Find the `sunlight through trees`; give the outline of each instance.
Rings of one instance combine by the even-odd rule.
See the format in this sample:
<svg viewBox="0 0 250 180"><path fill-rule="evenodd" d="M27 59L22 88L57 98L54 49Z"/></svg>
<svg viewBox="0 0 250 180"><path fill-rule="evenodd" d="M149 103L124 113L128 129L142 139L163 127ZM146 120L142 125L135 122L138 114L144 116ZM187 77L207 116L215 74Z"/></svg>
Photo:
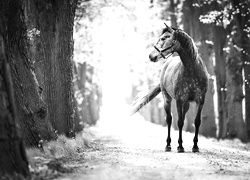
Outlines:
<svg viewBox="0 0 250 180"><path fill-rule="evenodd" d="M132 127L134 121L129 118L130 109L134 99L141 97L160 82L160 74L164 61L154 63L149 60L149 54L166 24L175 28L183 30L192 37L209 72L209 85L202 114L201 135L221 139L238 139L244 143L250 142L250 39L250 4L249 0L154 0L64 0L58 1L48 0L44 1L40 0L7 0L0 3L0 70L0 130L0 136L2 157L6 154L5 159L1 159L0 175L15 173L26 176L30 174L24 148L37 148L43 156L48 156L56 164L58 160L55 151L76 154L82 153L88 145L84 138L84 130L99 123L106 123L124 125L128 120ZM165 114L162 95L160 94L136 115L132 117L140 120L166 126ZM185 120L184 131L194 132L194 117L196 113L196 106L192 103ZM172 104L173 128L177 130L177 111L174 100ZM2 161L10 162L11 157L15 166L10 163L2 167ZM32 172L39 171L35 167L31 167ZM176 52L172 56L179 56ZM8 152L3 149L8 147Z"/></svg>

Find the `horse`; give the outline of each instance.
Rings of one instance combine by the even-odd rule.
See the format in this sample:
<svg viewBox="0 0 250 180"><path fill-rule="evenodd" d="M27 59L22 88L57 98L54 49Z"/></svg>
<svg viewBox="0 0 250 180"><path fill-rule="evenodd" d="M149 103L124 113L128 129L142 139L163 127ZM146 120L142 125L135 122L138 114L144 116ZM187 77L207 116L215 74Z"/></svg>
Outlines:
<svg viewBox="0 0 250 180"><path fill-rule="evenodd" d="M164 59L165 61L161 72L160 81L157 86L142 98L134 103L132 113L133 114L138 111L161 92L162 92L164 100L164 107L166 115L166 120L168 127L167 144L164 151L171 151L171 142L170 131L172 122L171 107L172 98L176 100L177 111L178 115L178 123L179 135L177 151L180 153L184 152L182 136L182 131L184 123L185 115L189 108L189 103L194 102L197 104L195 120L194 119L195 131L193 142L192 152L199 152L198 141L198 135L201 122L201 112L205 101L205 97L208 86L208 73L205 65L202 59L198 54L198 50L192 38L187 33L182 30L169 27L165 24L166 26L163 30L153 50L149 55L149 59L154 62ZM175 52L180 56L178 57L170 56Z"/></svg>

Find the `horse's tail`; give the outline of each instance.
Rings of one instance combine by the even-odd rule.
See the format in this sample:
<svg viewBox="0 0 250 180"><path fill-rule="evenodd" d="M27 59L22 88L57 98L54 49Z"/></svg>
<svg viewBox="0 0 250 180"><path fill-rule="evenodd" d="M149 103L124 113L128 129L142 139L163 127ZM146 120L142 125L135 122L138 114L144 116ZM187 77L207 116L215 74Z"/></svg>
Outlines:
<svg viewBox="0 0 250 180"><path fill-rule="evenodd" d="M132 106L131 115L132 115L137 112L144 106L157 96L161 91L160 85L159 83L156 87L147 94L141 98L140 99L136 99L133 104Z"/></svg>

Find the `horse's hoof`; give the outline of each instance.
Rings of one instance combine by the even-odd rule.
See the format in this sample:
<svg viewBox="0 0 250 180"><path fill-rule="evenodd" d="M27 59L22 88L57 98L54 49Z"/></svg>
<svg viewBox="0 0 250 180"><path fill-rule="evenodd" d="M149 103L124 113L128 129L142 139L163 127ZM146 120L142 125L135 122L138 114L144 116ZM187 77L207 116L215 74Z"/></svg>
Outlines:
<svg viewBox="0 0 250 180"><path fill-rule="evenodd" d="M199 152L199 148L198 147L196 148L192 148L192 152L197 153L195 152Z"/></svg>
<svg viewBox="0 0 250 180"><path fill-rule="evenodd" d="M177 147L177 149L178 153L182 153L185 152L183 147Z"/></svg>
<svg viewBox="0 0 250 180"><path fill-rule="evenodd" d="M166 152L170 152L171 150L171 146L166 146L165 151Z"/></svg>

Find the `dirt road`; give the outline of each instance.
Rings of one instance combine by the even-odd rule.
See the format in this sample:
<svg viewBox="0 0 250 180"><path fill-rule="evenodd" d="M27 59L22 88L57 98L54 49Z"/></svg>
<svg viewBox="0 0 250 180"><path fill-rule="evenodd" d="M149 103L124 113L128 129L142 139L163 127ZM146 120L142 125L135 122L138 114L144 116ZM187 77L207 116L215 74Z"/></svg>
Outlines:
<svg viewBox="0 0 250 180"><path fill-rule="evenodd" d="M167 129L168 128L146 122L136 116L126 121L119 121L101 122L95 127L91 127L86 130L91 136L91 143L95 143L96 147L91 149L84 153L84 159L81 167L74 173L66 175L68 176L57 178L61 180L67 180L71 179L76 180L119 180L117 179L146 180L177 179L179 180L186 179L190 180L195 179L199 180L210 179L215 179L219 180L224 179L250 179L250 144L243 144L237 140L229 141L218 141L214 139L208 139L203 137L199 137L199 141L200 153L192 153L192 141L194 133L184 133L183 138L183 144L185 149L185 153L177 153L177 131L172 131L172 152L164 152Z"/></svg>

